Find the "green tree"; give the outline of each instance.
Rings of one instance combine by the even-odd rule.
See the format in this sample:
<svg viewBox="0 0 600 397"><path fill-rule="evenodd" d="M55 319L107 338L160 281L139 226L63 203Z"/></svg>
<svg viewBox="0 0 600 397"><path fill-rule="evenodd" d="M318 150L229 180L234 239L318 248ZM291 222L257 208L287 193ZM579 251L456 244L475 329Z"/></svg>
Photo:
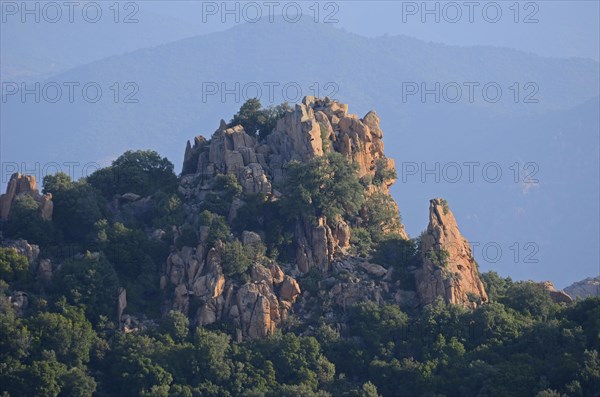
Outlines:
<svg viewBox="0 0 600 397"><path fill-rule="evenodd" d="M408 316L399 309L396 305L388 304L381 306L373 302L370 301L358 304L352 307L349 313L349 320L352 335L360 336L367 346L375 350L382 344L392 341L397 341L397 337L402 335L401 330L405 329L408 323Z"/></svg>
<svg viewBox="0 0 600 397"><path fill-rule="evenodd" d="M96 383L93 377L89 376L85 371L79 368L75 367L63 373L60 378L61 390L59 396L70 397L91 397L96 390Z"/></svg>
<svg viewBox="0 0 600 397"><path fill-rule="evenodd" d="M369 368L369 377L376 386L379 391L385 396L391 396L396 395L399 390L404 394L410 396L427 395L426 393L431 390L433 385L430 379L430 373L427 365L418 361L411 357L400 360L394 358L390 361L386 361L378 359L372 361Z"/></svg>
<svg viewBox="0 0 600 397"><path fill-rule="evenodd" d="M26 194L17 196L12 204L9 219L6 225L6 234L15 239L20 238L25 239L32 243L43 245L51 241L56 233L54 227L53 222L42 219L39 209L39 204L29 195Z"/></svg>
<svg viewBox="0 0 600 397"><path fill-rule="evenodd" d="M265 251L264 246L260 243L243 245L239 240L235 240L225 244L223 248L222 255L223 273L230 276L245 273L252 264L261 258Z"/></svg>
<svg viewBox="0 0 600 397"><path fill-rule="evenodd" d="M18 253L18 251L14 248L8 248L0 247L0 278L8 282L15 282L13 281L23 282L27 280L30 276L28 258Z"/></svg>
<svg viewBox="0 0 600 397"><path fill-rule="evenodd" d="M332 382L335 372L335 366L322 354L320 345L314 337L301 337L288 333L277 337L252 342L252 349L259 354L253 358L258 362L271 361L275 370L278 383L298 385L304 384L314 391L320 388L324 388Z"/></svg>
<svg viewBox="0 0 600 397"><path fill-rule="evenodd" d="M121 285L127 289L128 305L132 312L139 311L149 314L158 315L160 294L156 287L159 282L158 263L162 264L169 254L168 245L161 241L150 240L143 230L129 228L118 222L111 225L106 222L98 222L97 227L97 235L99 236L95 249L103 252L108 260L113 266L119 278Z"/></svg>
<svg viewBox="0 0 600 397"><path fill-rule="evenodd" d="M115 271L104 255L97 253L93 254L88 252L82 256L71 258L64 262L54 277L56 291L66 297L69 303L76 305L82 305L85 309L87 316L95 322L103 315L114 318L118 284L118 278Z"/></svg>
<svg viewBox="0 0 600 397"><path fill-rule="evenodd" d="M67 190L72 188L73 183L70 176L67 173L59 172L53 175L48 175L44 176L43 180L44 184L43 193L45 194L50 193L57 192L61 190Z"/></svg>
<svg viewBox="0 0 600 397"><path fill-rule="evenodd" d="M380 397L380 396L377 391L377 387L371 382L367 382L363 384L361 388L360 397Z"/></svg>
<svg viewBox="0 0 600 397"><path fill-rule="evenodd" d="M234 116L229 124L230 127L237 125L242 125L246 133L251 136L256 137L262 123L264 123L264 115L261 111L262 106L258 98L250 98L241 107L239 111Z"/></svg>
<svg viewBox="0 0 600 397"><path fill-rule="evenodd" d="M162 365L158 362L165 348L159 341L146 335L136 334L122 334L115 339L110 358L110 365L107 371L111 381L107 386L113 395L128 395L132 396L145 395L163 390L169 390L169 386L173 381L173 375ZM188 366L193 364L187 361Z"/></svg>
<svg viewBox="0 0 600 397"><path fill-rule="evenodd" d="M239 183L236 176L232 174L219 174L214 179L212 183L211 190L202 201L200 209L209 211L223 216L227 216L233 200L241 195L242 191L242 187Z"/></svg>
<svg viewBox="0 0 600 397"><path fill-rule="evenodd" d="M392 275L395 280L400 281L401 288L408 290L415 290L415 283L414 274L407 269L412 266L417 266L419 260L416 240L408 240L396 235L389 235L377 244L373 256L373 261L387 268L393 267L393 271Z"/></svg>
<svg viewBox="0 0 600 397"><path fill-rule="evenodd" d="M12 359L18 362L21 361L30 354L31 336L28 329L21 319L16 316L13 310L9 310L4 311L0 311L0 362L7 363Z"/></svg>
<svg viewBox="0 0 600 397"><path fill-rule="evenodd" d="M98 170L87 178L88 182L100 191L106 199L110 200L115 194L134 193L143 196L148 196L160 191L170 194L177 189L177 178L174 172L174 166L168 159L151 150L139 150L137 151L127 151L112 162L111 166Z"/></svg>
<svg viewBox="0 0 600 397"><path fill-rule="evenodd" d="M360 214L364 216L363 225L369 232L374 243L378 243L391 237L390 235L397 234L401 229L401 218L396 205L393 199L390 195L380 192L374 192L367 195L364 202L363 210Z"/></svg>
<svg viewBox="0 0 600 397"><path fill-rule="evenodd" d="M583 390L592 393L597 393L600 388L600 360L599 355L597 350L586 350L583 355L583 367L579 374L580 380L581 385L583 386Z"/></svg>
<svg viewBox="0 0 600 397"><path fill-rule="evenodd" d="M291 110L290 106L286 102L280 105L263 109L259 99L253 98L248 100L243 104L238 112L232 119L228 126L242 125L246 133L251 136L263 139L275 128L277 120L281 118L287 111Z"/></svg>
<svg viewBox="0 0 600 397"><path fill-rule="evenodd" d="M198 236L196 232L192 226L188 224L183 224L179 230L180 234L176 239L176 247L181 250L184 246L192 247L196 247L199 241Z"/></svg>
<svg viewBox="0 0 600 397"><path fill-rule="evenodd" d="M495 302L490 303L479 307L473 312L469 327L470 331L470 339L477 343L486 342L494 345L502 343L512 343L519 335L519 331L523 325L513 316L512 312L507 312L504 306Z"/></svg>
<svg viewBox="0 0 600 397"><path fill-rule="evenodd" d="M230 337L222 333L209 331L201 327L197 327L194 336L195 362L195 372L200 375L209 380L220 383L230 378L232 369L232 364L229 357L230 347Z"/></svg>
<svg viewBox="0 0 600 397"><path fill-rule="evenodd" d="M283 189L285 193L284 208L291 217L301 218L305 216L312 220L323 215L330 219L357 214L364 200L363 189L359 182L356 165L349 163L340 153L332 152L325 156L315 157L306 163L290 162L287 177Z"/></svg>
<svg viewBox="0 0 600 397"><path fill-rule="evenodd" d="M44 312L39 313L29 320L28 323L31 333L35 350L39 352L44 350L53 351L59 360L70 365L77 366L88 362L90 351L95 334L90 323L86 320L82 311L73 307L67 307L65 314Z"/></svg>
<svg viewBox="0 0 600 397"><path fill-rule="evenodd" d="M206 243L208 247L213 247L217 241L226 241L229 239L231 232L229 226L226 221L224 217L210 212L206 210L200 213L199 220L199 226L208 226L209 228L207 239Z"/></svg>
<svg viewBox="0 0 600 397"><path fill-rule="evenodd" d="M153 208L152 219L152 226L156 228L162 228L167 229L174 225L181 225L184 221L183 203L180 197L176 194L169 195L163 192L157 192L154 197L156 204Z"/></svg>
<svg viewBox="0 0 600 397"><path fill-rule="evenodd" d="M184 314L180 312L171 310L167 314L166 318L162 322L161 327L163 332L169 335L177 342L182 342L186 340L189 334L189 327L190 325L188 317Z"/></svg>
<svg viewBox="0 0 600 397"><path fill-rule="evenodd" d="M548 292L545 287L539 284L531 282L516 282L509 287L506 292L506 296L501 300L504 304L522 313L537 317L546 317L555 310L557 305L552 300Z"/></svg>
<svg viewBox="0 0 600 397"><path fill-rule="evenodd" d="M232 226L233 230L238 233L241 233L246 230L251 231L257 231L263 229L264 225L267 203L267 196L263 193L247 195L243 196L244 204L238 210Z"/></svg>
<svg viewBox="0 0 600 397"><path fill-rule="evenodd" d="M360 227L354 227L351 231L351 236L350 240L351 246L357 255L364 257L368 256L372 252L373 244L370 233L367 229Z"/></svg>
<svg viewBox="0 0 600 397"><path fill-rule="evenodd" d="M30 395L55 397L61 392L61 377L66 373L66 366L58 361L52 351L43 353L44 360L35 361L25 369L23 376L26 387L32 394Z"/></svg>
<svg viewBox="0 0 600 397"><path fill-rule="evenodd" d="M388 166L388 161L386 157L375 160L375 173L373 178L372 183L376 185L380 185L387 181L390 181L397 178L397 175L395 169Z"/></svg>
<svg viewBox="0 0 600 397"><path fill-rule="evenodd" d="M512 279L509 277L503 278L497 273L493 271L488 271L490 272L481 273L481 278L488 296L489 300L493 302L497 301L506 295L506 291L512 284Z"/></svg>
<svg viewBox="0 0 600 397"><path fill-rule="evenodd" d="M54 205L53 218L54 223L60 230L65 239L69 242L85 243L91 241L94 235L95 227L95 223L103 217L105 203L95 189L84 180L72 182L66 174L62 173L54 175L48 175L44 177L44 191L52 193Z"/></svg>

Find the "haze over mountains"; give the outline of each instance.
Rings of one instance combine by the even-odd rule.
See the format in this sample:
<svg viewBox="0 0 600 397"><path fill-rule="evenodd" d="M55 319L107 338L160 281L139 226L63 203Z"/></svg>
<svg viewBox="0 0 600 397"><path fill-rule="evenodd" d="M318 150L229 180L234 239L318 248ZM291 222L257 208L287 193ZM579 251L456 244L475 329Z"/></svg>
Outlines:
<svg viewBox="0 0 600 397"><path fill-rule="evenodd" d="M103 96L97 103L87 103L77 89L73 103L68 102L66 89L58 103L34 102L31 95L23 104L18 95L10 96L2 104L2 163L23 162L27 164L55 162L106 163L128 149L152 148L179 165L182 159L181 142L199 134L210 135L218 126L213 124L215 115L234 114L248 96L254 96L256 85L262 89L260 99L264 105L301 101L303 95L328 95L353 105L351 112L364 115L372 106L381 118L388 155L396 160L399 179L393 190L409 234L416 236L425 226L422 222L428 198L444 196L452 203L464 235L489 248L486 254L475 246L474 253L483 271L492 269L515 278L552 279L559 288L598 272L598 164L598 93L599 77L597 61L575 58L546 58L506 48L486 47L459 47L425 42L404 36L366 38L330 26L311 23L288 24L282 21L272 24L242 24L226 31L197 36L91 62L48 78L43 84L72 82L100 84ZM492 163L503 172L498 182L492 183L481 173L483 166ZM498 102L487 101L481 88L487 83L503 89ZM433 95L410 94L409 89L433 88L440 82L439 104ZM467 163L477 162L473 182L469 182ZM229 90L240 84L235 93L221 97L222 83ZM459 164L462 177L456 179L449 165ZM455 104L450 101L458 86L463 96ZM471 104L467 84L477 83ZM269 99L268 84L274 84L274 97ZM493 252L497 244L502 249L499 259ZM138 103L124 103L128 94ZM115 82L119 88L119 101L115 100ZM514 170L521 169L515 183ZM565 265L573 270L565 275ZM206 89L220 90L212 95Z"/></svg>

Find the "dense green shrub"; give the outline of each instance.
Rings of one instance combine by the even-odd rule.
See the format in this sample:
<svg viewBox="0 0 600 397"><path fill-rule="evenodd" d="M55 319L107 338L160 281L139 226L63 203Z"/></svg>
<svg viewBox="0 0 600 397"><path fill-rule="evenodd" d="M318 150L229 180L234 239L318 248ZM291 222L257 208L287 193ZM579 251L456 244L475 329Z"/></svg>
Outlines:
<svg viewBox="0 0 600 397"><path fill-rule="evenodd" d="M239 240L235 240L224 245L222 253L223 271L225 275L233 276L245 273L252 264L260 260L263 256L265 252L265 248L262 243L248 244L242 244Z"/></svg>
<svg viewBox="0 0 600 397"><path fill-rule="evenodd" d="M18 253L18 251L14 248L8 248L0 247L0 279L1 279L7 282L16 282L18 283L26 281L30 278L29 265L28 258Z"/></svg>
<svg viewBox="0 0 600 397"><path fill-rule="evenodd" d="M242 188L234 174L218 174L212 182L211 190L202 201L200 209L209 211L222 216L227 216L231 205L234 199L240 196L242 192Z"/></svg>
<svg viewBox="0 0 600 397"><path fill-rule="evenodd" d="M236 125L242 125L246 133L251 136L263 139L275 128L277 121L288 111L292 109L286 102L280 105L273 107L263 108L258 98L253 98L246 101L241 107L238 113L234 116L229 124L230 128Z"/></svg>
<svg viewBox="0 0 600 397"><path fill-rule="evenodd" d="M32 243L43 245L55 240L56 239L60 240L60 235L54 226L53 222L42 219L39 209L39 205L30 195L20 195L15 200L12 205L9 219L5 226L6 234L14 239L25 239Z"/></svg>
<svg viewBox="0 0 600 397"><path fill-rule="evenodd" d="M363 189L359 182L356 165L350 163L340 154L335 151L324 156L315 157L306 163L290 162L286 181L283 187L285 194L283 201L284 208L289 217L314 219L321 216L325 216L329 219L352 216L357 214L364 200Z"/></svg>
<svg viewBox="0 0 600 397"><path fill-rule="evenodd" d="M53 221L56 227L60 230L66 241L78 243L86 243L92 241L95 230L95 223L106 216L106 202L94 188L84 180L76 181L71 181L69 176L63 173L59 173L55 175L48 175L44 177L44 192L48 193L52 193L54 202Z"/></svg>
<svg viewBox="0 0 600 397"><path fill-rule="evenodd" d="M351 246L355 254L364 257L368 256L371 252L373 247L373 243L371 237L371 233L367 229L360 227L355 227L351 229L351 236L350 240Z"/></svg>
<svg viewBox="0 0 600 397"><path fill-rule="evenodd" d="M174 165L166 158L161 158L157 152L150 150L141 150L137 151L127 151L112 162L111 166L98 170L88 177L87 181L95 188L99 190L106 199L110 200L115 194L134 193L143 196L149 196L160 190L166 193L173 193L177 187L177 179L174 173Z"/></svg>
<svg viewBox="0 0 600 397"><path fill-rule="evenodd" d="M101 315L113 318L116 313L116 301L118 286L118 278L115 271L103 254L92 254L88 252L84 256L69 259L64 262L54 277L54 287L57 293L65 296L70 304L79 305L84 308L87 317L96 323Z"/></svg>
<svg viewBox="0 0 600 397"><path fill-rule="evenodd" d="M206 244L210 247L214 246L217 241L226 241L230 238L231 232L229 226L226 221L224 217L210 212L210 211L205 210L200 214L198 222L199 226L205 226L209 228L208 233Z"/></svg>
<svg viewBox="0 0 600 397"><path fill-rule="evenodd" d="M395 169L388 167L388 162L386 157L381 158L376 160L375 163L375 173L372 182L375 185L380 185L386 181L397 179L397 175Z"/></svg>
<svg viewBox="0 0 600 397"><path fill-rule="evenodd" d="M506 290L506 294L501 302L510 307L522 313L537 317L546 317L556 310L556 305L552 300L545 287L537 283L529 282L515 282Z"/></svg>
<svg viewBox="0 0 600 397"><path fill-rule="evenodd" d="M374 243L378 243L388 238L389 234L399 233L401 226L401 218L396 205L392 198L387 194L380 192L373 192L365 197L362 213L364 216L362 227L368 230Z"/></svg>
<svg viewBox="0 0 600 397"><path fill-rule="evenodd" d="M293 267L296 247L292 236L301 223L324 215L334 221L343 217L352 226L352 241L357 254L372 255L372 261L394 270L389 292L382 289L383 300L369 303L367 294L356 294L358 305L345 300L331 313L326 286L344 280L343 289L358 281L346 273L325 281L316 267L298 278L305 297L274 334L259 340L237 340L240 327L225 316L205 328L194 324L203 298L191 296L188 313L173 312L167 300L175 286L170 283L161 291L159 278L169 252L184 245L195 246L202 235L209 248L223 244L223 269L230 283L249 283L248 269L264 260L263 244L244 245L233 236L224 216L206 210L184 219L182 198L168 185L174 176L165 160L145 152L129 152L107 169L101 170L89 181L73 181L65 174L48 176L43 188L55 196L55 221L42 223L36 201L25 195L14 204L11 236L20 235L39 243L50 237L62 254L53 259L53 283L34 282L26 259L10 248L0 248L0 389L12 396L243 396L329 396L361 397L409 395L438 396L597 396L600 389L600 298L590 298L567 305L554 303L543 286L504 279L493 272L481 274L491 301L474 309L446 304L441 298L423 308L415 308L389 300L396 288L414 290L413 269L424 255L442 268L448 259L446 251L419 252L419 240L406 240L389 232L399 223L399 214L384 195L372 194L364 200L364 188L393 177L377 162L376 178L357 180L355 168L337 154L328 155L303 164L291 164L281 197L245 196L232 174L214 178L212 204L222 214L237 197L245 202L232 226L237 236L246 229L264 233L270 255L286 258ZM106 197L129 191L151 195L154 204L149 217L129 223L121 220L122 211L106 211ZM239 114L263 138L280 114L254 106ZM115 318L117 287L126 287L132 324L141 326L133 331ZM142 192L137 185L113 180L115 168L154 183ZM161 227L168 233L164 239L153 239L153 227ZM183 235L174 241L171 225L179 226ZM307 319L299 308L312 309ZM17 296L29 304L20 308ZM40 257L55 251L44 248ZM256 119L256 109L266 118Z"/></svg>
<svg viewBox="0 0 600 397"><path fill-rule="evenodd" d="M195 247L198 245L199 241L197 233L192 226L188 224L184 224L180 229L180 236L176 238L176 244L175 244L178 249L182 249L185 246L191 247Z"/></svg>

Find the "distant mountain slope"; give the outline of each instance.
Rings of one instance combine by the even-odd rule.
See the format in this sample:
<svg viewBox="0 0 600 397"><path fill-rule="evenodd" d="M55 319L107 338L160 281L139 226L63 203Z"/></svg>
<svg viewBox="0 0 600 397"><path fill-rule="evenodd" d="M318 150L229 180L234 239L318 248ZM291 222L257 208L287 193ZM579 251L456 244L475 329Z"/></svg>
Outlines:
<svg viewBox="0 0 600 397"><path fill-rule="evenodd" d="M16 14L12 15L12 10L7 4L7 10L1 25L0 43L2 61L0 67L1 81L14 81L20 79L39 79L68 69L110 56L164 43L195 35L202 31L202 26L181 23L179 19L155 13L143 3L121 3L117 13L114 3L97 3L102 11L97 22L87 22L84 18L82 3L73 4L73 22L69 21L68 7L64 6L60 8L61 14L56 23L47 22L55 18L57 7L50 5L47 9L43 2L39 2L39 23L35 22L35 14L28 14L23 24L21 12L24 3L17 4ZM91 21L95 20L95 7L91 7L87 12ZM32 11L36 5L32 4L28 8Z"/></svg>
<svg viewBox="0 0 600 397"><path fill-rule="evenodd" d="M56 144L61 154L77 152L86 157L86 148L91 149L88 154L100 157L116 154L129 145L139 146L153 142L169 155L177 151L176 142L202 128L213 128L207 116L215 114L232 114L244 99L228 95L223 102L219 95L210 95L203 101L203 83L225 83L228 88L254 82L263 88L263 104L268 98L267 82L280 82L273 103L283 101L282 85L296 82L303 90L298 96L291 88L287 99L314 93L318 82L320 96L336 91L334 96L356 104L358 113L365 113L374 102L379 109L387 105L418 117L426 117L433 112L450 112L458 119L483 112L517 114L571 107L598 94L598 63L589 60L544 58L507 49L481 47L463 48L423 42L405 37L368 39L327 26L289 23L241 25L224 32L200 36L101 60L52 77L51 82L99 83L104 94L100 102L92 104L85 102L79 89L73 104L66 100L67 89L59 103L34 103L31 96L24 105L12 96L7 99L2 125L4 135L23 136L22 132L38 131L44 136L54 136L45 152ZM402 96L403 86L423 83L432 88L434 84L477 82L482 86L489 82L497 83L503 90L502 100L494 104L485 101L480 90L476 91L474 104L466 103L467 87L463 87L464 100L458 103L432 103L433 95L427 97L424 105L418 95ZM514 103L509 86L516 82L523 85L530 81L538 85L539 91L534 97L539 104ZM126 94L134 91L123 87L128 82L134 82L139 88L137 104L122 104ZM120 102L115 105L113 85L116 81L120 86ZM59 130L65 141L55 139ZM334 88L326 88L325 83L334 83ZM255 92L249 88L248 96Z"/></svg>
<svg viewBox="0 0 600 397"><path fill-rule="evenodd" d="M592 296L600 296L600 276L595 277L590 277L578 282L576 282L565 288L564 291L568 293L571 297L575 298L579 298L583 299Z"/></svg>

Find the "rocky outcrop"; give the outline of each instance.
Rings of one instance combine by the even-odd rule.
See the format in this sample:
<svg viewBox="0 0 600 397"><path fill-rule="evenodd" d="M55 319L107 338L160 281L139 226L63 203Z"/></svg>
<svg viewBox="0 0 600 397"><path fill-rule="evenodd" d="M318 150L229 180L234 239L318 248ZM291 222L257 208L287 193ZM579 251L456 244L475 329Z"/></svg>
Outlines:
<svg viewBox="0 0 600 397"><path fill-rule="evenodd" d="M38 245L34 244L29 244L27 240L20 239L16 240L9 240L2 242L2 246L8 248L13 248L21 255L25 256L28 260L30 267L33 267L37 260L40 253L40 249Z"/></svg>
<svg viewBox="0 0 600 397"><path fill-rule="evenodd" d="M29 305L29 301L27 292L22 291L16 291L9 297L9 301L19 316L22 316Z"/></svg>
<svg viewBox="0 0 600 397"><path fill-rule="evenodd" d="M19 254L27 258L30 270L36 277L40 281L45 284L52 282L53 272L53 266L51 260L47 258L40 258L40 249L38 245L34 244L29 244L27 240L20 239L18 240L6 240L2 242L1 247L12 248Z"/></svg>
<svg viewBox="0 0 600 397"><path fill-rule="evenodd" d="M551 281L545 281L540 283L544 287L548 293L551 299L556 303L571 303L574 299L564 291L556 289Z"/></svg>
<svg viewBox="0 0 600 397"><path fill-rule="evenodd" d="M600 296L600 276L595 277L590 277L578 282L572 284L564 289L565 292L574 299L584 299L588 297L593 297Z"/></svg>
<svg viewBox="0 0 600 397"><path fill-rule="evenodd" d="M437 198L430 201L429 216L429 224L426 231L421 237L421 255L422 265L416 274L416 283L417 291L421 305L426 305L432 303L439 297L450 303L473 307L488 300L483 284L479 276L477 265L473 257L469 243L460 233L456 221L445 200Z"/></svg>
<svg viewBox="0 0 600 397"><path fill-rule="evenodd" d="M37 278L44 283L49 283L52 279L53 275L53 271L52 264L50 259L41 259L37 268Z"/></svg>
<svg viewBox="0 0 600 397"><path fill-rule="evenodd" d="M230 321L238 331L239 338L258 338L272 334L277 327L281 326L300 292L300 288L295 279L285 274L281 267L273 261L263 258L255 262L249 271L249 280L245 281L223 275L222 243L218 243L208 250L205 239L196 247L185 247L169 254L161 281L161 289L173 289L171 301L166 310L177 310L189 315L196 325L209 325L219 321ZM261 242L260 235L245 231L242 235L242 244L256 244Z"/></svg>
<svg viewBox="0 0 600 397"><path fill-rule="evenodd" d="M374 111L369 111L362 119L348 112L348 106L326 98L305 97L303 101L277 121L274 129L262 143L247 134L241 125L228 126L223 120L209 141L200 135L186 145L180 191L189 199L204 200L210 192L213 178L219 174L233 174L247 194L263 193L271 197L277 197L272 187L284 181L288 163L293 160L304 162L332 151L338 152L357 165L359 176L370 180L377 179L378 183L370 185L367 190L370 194L378 192L389 196L389 188L394 182L394 162L384 156L383 134L379 126L379 118ZM350 226L342 220L322 217L313 222L301 219L295 227L296 259L298 268L304 273L314 266L324 273L328 272L330 262L337 256L345 255L350 245ZM408 237L399 219L386 232ZM230 209L229 220L232 220L240 203ZM397 204L390 199L391 211L398 213Z"/></svg>
<svg viewBox="0 0 600 397"><path fill-rule="evenodd" d="M308 272L312 268L318 268L323 274L328 271L330 262L336 253L343 253L345 248L339 244L348 244L347 240L343 242L334 238L332 230L325 217L317 218L316 226L309 221L298 221L296 225L295 236L297 248L296 253L296 262L299 269L304 273Z"/></svg>
<svg viewBox="0 0 600 397"><path fill-rule="evenodd" d="M14 173L11 177L7 186L6 193L0 196L0 220L8 220L10 216L11 208L15 200L20 196L25 195L29 195L37 202L41 217L45 220L52 220L53 207L52 196L50 193L44 195L40 194L38 190L35 176L27 175L23 175L19 173Z"/></svg>
<svg viewBox="0 0 600 397"><path fill-rule="evenodd" d="M117 320L120 322L124 311L127 306L127 298L126 289L121 287L118 289L117 298Z"/></svg>
<svg viewBox="0 0 600 397"><path fill-rule="evenodd" d="M302 292L295 307L295 312L301 318L306 320L319 316L339 330L344 327L345 321L344 314L346 310L357 304L364 302L371 302L382 305L385 303L398 305L403 311L414 313L419 306L419 302L416 292L409 287L414 281L414 272L416 268L410 267L402 274L394 275L392 269L371 262L367 259L348 256L333 260L328 276L320 280L314 288Z"/></svg>
<svg viewBox="0 0 600 397"><path fill-rule="evenodd" d="M256 260L244 274L231 277L223 273L223 244L218 242L211 248L207 244L208 226L197 227L200 244L196 247L185 247L173 251L167 260L160 284L170 298L165 310L178 310L189 315L195 324L206 325L228 320L235 326L239 338L257 338L272 334L275 329L282 326L291 312L310 317L317 307L347 307L363 301L394 302L408 312L441 298L449 303L475 307L488 299L469 245L459 232L455 219L442 199L431 200L429 225L427 231L421 238L421 258L393 267L389 264L379 265L370 260L351 256L351 231L377 217L376 213L397 214L398 209L388 190L395 181L395 162L385 157L379 116L372 110L362 118L348 113L348 106L326 98L305 97L302 102L287 112L277 121L273 131L261 140L247 134L241 125L229 125L223 121L209 140L199 136L187 143L179 190L183 197L188 225L197 225L205 203L219 202L226 194L218 188L234 178L217 177L225 174L235 178L246 195L230 198L220 212L230 224L234 223L237 215L250 194L262 193L261 199L276 201L282 196L275 188L285 182L290 161L307 162L316 157L336 152L355 164L369 205L349 217L332 219L322 216L312 219L300 216L287 229L292 237L294 252L287 252L294 262L283 267L267 259ZM381 222L381 235L393 235L408 239L399 217L390 222ZM227 237L228 241L237 237L245 245L259 244L266 231L254 230ZM309 279L315 276L319 288L303 292L295 277L304 275ZM336 316L333 310L325 316ZM309 272L317 268L317 276Z"/></svg>

